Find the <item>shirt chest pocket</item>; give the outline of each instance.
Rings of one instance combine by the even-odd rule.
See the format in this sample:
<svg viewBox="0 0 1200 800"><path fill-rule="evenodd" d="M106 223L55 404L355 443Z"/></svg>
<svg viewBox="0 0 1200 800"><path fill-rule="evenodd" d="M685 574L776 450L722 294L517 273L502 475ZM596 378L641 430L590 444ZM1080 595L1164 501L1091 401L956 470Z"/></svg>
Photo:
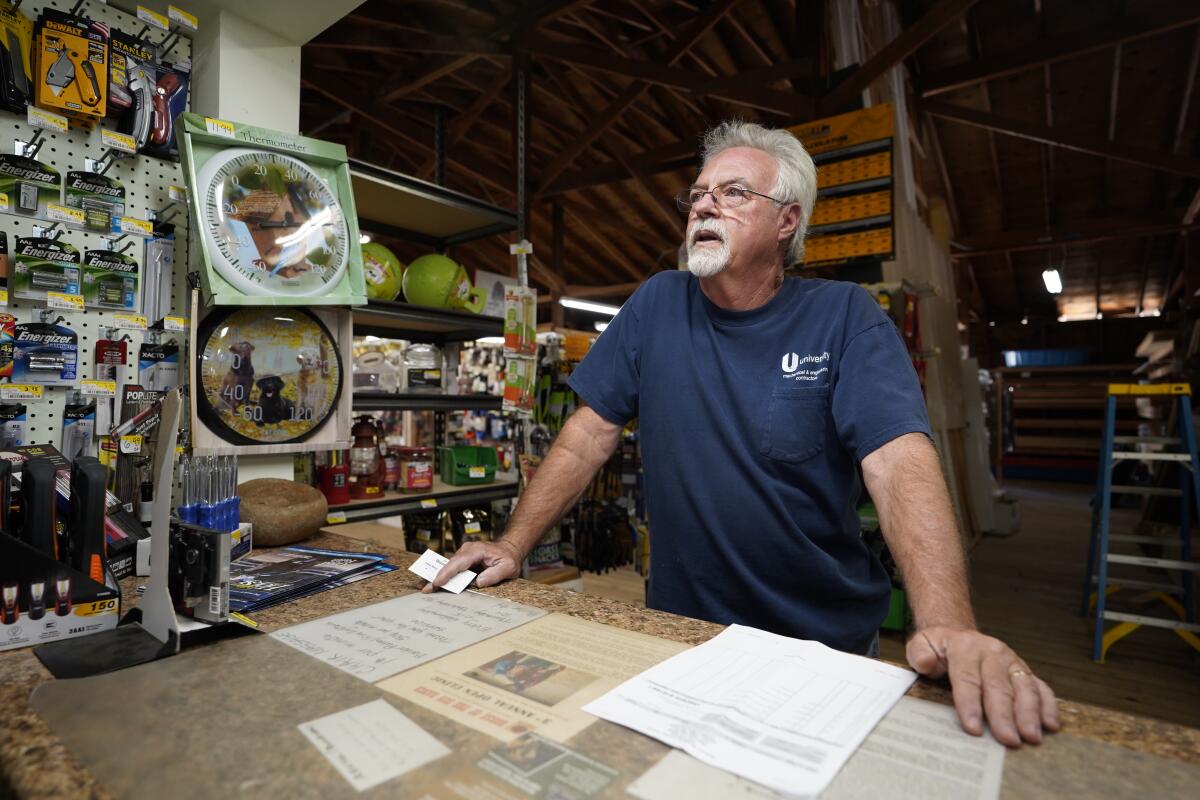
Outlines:
<svg viewBox="0 0 1200 800"><path fill-rule="evenodd" d="M774 389L768 402L761 435L760 452L766 457L790 463L798 463L814 457L824 450L830 407L829 387L782 387Z"/></svg>

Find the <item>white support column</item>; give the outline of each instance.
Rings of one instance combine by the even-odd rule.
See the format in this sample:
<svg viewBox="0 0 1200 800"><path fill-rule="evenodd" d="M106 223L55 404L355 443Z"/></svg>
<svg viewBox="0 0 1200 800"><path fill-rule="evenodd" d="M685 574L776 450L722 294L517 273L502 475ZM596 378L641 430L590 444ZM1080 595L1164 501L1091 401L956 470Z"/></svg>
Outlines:
<svg viewBox="0 0 1200 800"><path fill-rule="evenodd" d="M291 0L207 0L184 8L199 16L199 29L193 36L192 110L209 116L299 134L300 80L300 46L353 10L363 0L322 0L318 2L295 2ZM239 482L261 477L293 479L293 457L289 454L262 456L245 456L239 459ZM151 1L145 5L165 15L167 3Z"/></svg>

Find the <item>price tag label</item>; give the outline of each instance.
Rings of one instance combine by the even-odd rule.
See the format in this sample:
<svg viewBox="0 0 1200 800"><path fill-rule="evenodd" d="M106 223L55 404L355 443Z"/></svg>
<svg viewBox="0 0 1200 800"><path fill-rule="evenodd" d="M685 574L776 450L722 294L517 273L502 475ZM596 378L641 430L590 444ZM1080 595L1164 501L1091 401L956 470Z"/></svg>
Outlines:
<svg viewBox="0 0 1200 800"><path fill-rule="evenodd" d="M163 327L165 331L186 331L188 322L186 318L175 316L168 316L163 318Z"/></svg>
<svg viewBox="0 0 1200 800"><path fill-rule="evenodd" d="M168 15L169 19L193 31L198 30L198 21L197 17L173 5L168 5Z"/></svg>
<svg viewBox="0 0 1200 800"><path fill-rule="evenodd" d="M149 237L153 235L153 224L149 221L131 217L121 217L119 220L119 226L121 233L123 233Z"/></svg>
<svg viewBox="0 0 1200 800"><path fill-rule="evenodd" d="M137 454L141 452L143 441L143 436L139 434L128 434L120 437L120 452L124 454Z"/></svg>
<svg viewBox="0 0 1200 800"><path fill-rule="evenodd" d="M103 147L131 154L136 154L137 150L137 145L136 140L132 136L118 132L105 129L102 129L101 136L101 143Z"/></svg>
<svg viewBox="0 0 1200 800"><path fill-rule="evenodd" d="M347 519L345 511L330 511L327 515L327 524L336 524L345 523Z"/></svg>
<svg viewBox="0 0 1200 800"><path fill-rule="evenodd" d="M11 207L9 196L5 193L0 192L0 211L9 212Z"/></svg>
<svg viewBox="0 0 1200 800"><path fill-rule="evenodd" d="M469 476L472 479L486 478L486 468L482 466L473 466L468 468Z"/></svg>
<svg viewBox="0 0 1200 800"><path fill-rule="evenodd" d="M224 136L230 138L235 138L235 129L232 123L227 121L209 117L205 117L206 130L211 134Z"/></svg>
<svg viewBox="0 0 1200 800"><path fill-rule="evenodd" d="M46 299L48 308L73 311L80 311L84 310L84 299L82 295L61 293L48 290Z"/></svg>
<svg viewBox="0 0 1200 800"><path fill-rule="evenodd" d="M481 524L478 522L469 522L464 527L464 532L468 534L477 534L481 532Z"/></svg>
<svg viewBox="0 0 1200 800"><path fill-rule="evenodd" d="M173 186L168 186L168 198L171 202L178 203L183 203L187 201L187 192L186 188L172 185Z"/></svg>
<svg viewBox="0 0 1200 800"><path fill-rule="evenodd" d="M8 294L7 289L0 289L0 306L8 306Z"/></svg>
<svg viewBox="0 0 1200 800"><path fill-rule="evenodd" d="M427 498L421 500L420 503L421 508L428 509L437 508L438 503L436 498Z"/></svg>
<svg viewBox="0 0 1200 800"><path fill-rule="evenodd" d="M514 244L510 244L509 248L512 255L523 254L528 255L533 253L533 244L525 240Z"/></svg>
<svg viewBox="0 0 1200 800"><path fill-rule="evenodd" d="M139 330L146 330L148 326L148 321L145 316L131 314L119 313L114 315L115 327L120 329Z"/></svg>
<svg viewBox="0 0 1200 800"><path fill-rule="evenodd" d="M40 384L5 384L0 386L0 399L5 400L42 400L44 387Z"/></svg>
<svg viewBox="0 0 1200 800"><path fill-rule="evenodd" d="M53 131L67 132L69 125L66 117L37 108L31 105L27 109L27 123L30 127Z"/></svg>
<svg viewBox="0 0 1200 800"><path fill-rule="evenodd" d="M108 380L85 379L80 381L80 393L86 396L107 397L115 397L116 393L116 381Z"/></svg>
<svg viewBox="0 0 1200 800"><path fill-rule="evenodd" d="M86 217L83 210L56 204L49 204L47 207L47 218L52 221L81 225L85 225Z"/></svg>
<svg viewBox="0 0 1200 800"><path fill-rule="evenodd" d="M169 31L170 26L170 22L168 18L143 6L139 5L136 10L136 15L138 19L151 26L159 29L163 31Z"/></svg>

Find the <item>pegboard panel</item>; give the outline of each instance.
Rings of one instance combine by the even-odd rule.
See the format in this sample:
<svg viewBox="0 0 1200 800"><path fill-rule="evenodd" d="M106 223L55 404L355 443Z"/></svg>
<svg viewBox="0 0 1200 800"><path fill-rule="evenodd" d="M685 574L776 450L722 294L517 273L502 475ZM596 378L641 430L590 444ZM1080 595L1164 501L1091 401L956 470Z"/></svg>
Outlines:
<svg viewBox="0 0 1200 800"><path fill-rule="evenodd" d="M172 285L172 315L188 317L187 264L190 220L186 203L171 204L167 187L185 185L180 163L140 154L119 156L105 174L120 181L126 189L126 215L142 219L167 218L175 227ZM100 160L107 150L101 143L101 128L115 129L115 120L104 119L90 131L72 120L68 133L42 131L44 142L36 159L57 169L64 177L67 170L84 169L86 158ZM20 401L28 407L25 443L60 446L63 406L75 391L71 386L45 387L42 399ZM78 335L79 359L78 379L93 379L94 344L114 325L115 312L89 308L82 312L52 310L47 322L59 318ZM138 34L145 26L135 15L94 0L84 0L78 13L128 34ZM30 141L35 132L22 116L0 109L0 152L13 153L15 141ZM53 223L18 214L0 213L0 228L7 233L11 254L17 237L29 237ZM137 360L140 343L154 335L132 330L113 331L116 339L129 334L127 362L120 370L118 384L137 382ZM12 297L11 290L7 310L19 323L41 321L46 302ZM82 251L104 248L110 236L60 227L54 233ZM21 11L34 20L47 7L68 12L77 4L72 0L22 2ZM143 313L145 273L144 241L131 235L119 243L118 249L133 241L135 246L124 253L135 257L142 269L141 301L134 313ZM187 333L159 333L159 341L176 341L180 347L180 382L186 382L188 373ZM186 34L178 37L163 59L174 62L192 57L192 41ZM155 30L144 36L156 44L167 39L168 34ZM192 82L188 82L188 105L190 109Z"/></svg>

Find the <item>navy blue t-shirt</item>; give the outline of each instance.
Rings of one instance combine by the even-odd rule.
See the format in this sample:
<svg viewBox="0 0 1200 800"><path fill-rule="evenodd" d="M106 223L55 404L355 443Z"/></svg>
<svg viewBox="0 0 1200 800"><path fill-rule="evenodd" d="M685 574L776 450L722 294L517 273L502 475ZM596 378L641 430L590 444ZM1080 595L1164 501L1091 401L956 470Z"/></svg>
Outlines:
<svg viewBox="0 0 1200 800"><path fill-rule="evenodd" d="M856 284L809 279L787 279L770 303L750 311L726 311L707 300L692 274L679 271L655 274L628 301L571 376L570 385L602 418L621 425L638 416L652 546L647 604L653 608L722 623L740 623L858 653L867 648L888 610L890 582L882 566L861 540L856 508L861 491L858 463L877 448L906 432L930 433L922 391L899 333L871 296Z"/></svg>

